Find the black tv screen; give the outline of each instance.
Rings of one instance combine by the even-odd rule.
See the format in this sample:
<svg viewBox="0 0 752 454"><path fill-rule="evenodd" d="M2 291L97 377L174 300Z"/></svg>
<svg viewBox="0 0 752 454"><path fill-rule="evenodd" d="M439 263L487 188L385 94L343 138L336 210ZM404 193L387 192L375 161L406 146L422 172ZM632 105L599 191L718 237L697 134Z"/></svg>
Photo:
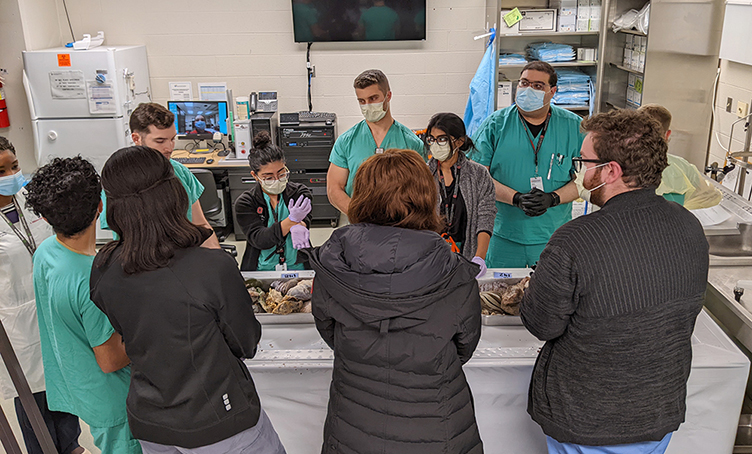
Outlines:
<svg viewBox="0 0 752 454"><path fill-rule="evenodd" d="M293 21L295 42L367 41L425 40L426 36L426 0L292 0Z"/></svg>

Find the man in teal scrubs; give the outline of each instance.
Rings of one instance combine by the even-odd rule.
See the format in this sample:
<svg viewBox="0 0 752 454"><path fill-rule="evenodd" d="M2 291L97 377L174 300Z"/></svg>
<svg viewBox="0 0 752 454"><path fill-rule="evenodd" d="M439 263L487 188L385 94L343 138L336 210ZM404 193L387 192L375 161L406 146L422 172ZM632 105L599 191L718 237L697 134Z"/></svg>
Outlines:
<svg viewBox="0 0 752 454"><path fill-rule="evenodd" d="M385 0L375 0L373 6L363 11L359 20L359 34L364 35L365 39L369 41L376 40L394 40L399 26L399 15L391 8L385 5Z"/></svg>
<svg viewBox="0 0 752 454"><path fill-rule="evenodd" d="M182 164L170 158L174 148L176 133L174 125L174 114L160 104L154 103L141 103L132 113L129 122L131 137L135 144L149 147L159 152L169 159L176 176L181 182L189 198L190 206L187 217L193 224L207 228L212 229L204 215L199 200L204 188L194 175ZM105 208L100 218L100 228L109 229L106 218L106 196L102 191L102 200ZM221 248L215 233L204 242L203 247Z"/></svg>
<svg viewBox="0 0 752 454"><path fill-rule="evenodd" d="M338 137L330 155L330 165L327 176L327 193L330 203L346 215L352 192L353 181L358 168L366 159L376 153L381 153L388 148L413 149L426 159L423 143L413 131L393 119L389 105L392 95L387 77L381 70L372 69L364 71L353 81L356 95L365 119L354 126Z"/></svg>
<svg viewBox="0 0 752 454"><path fill-rule="evenodd" d="M90 300L89 280L95 253L97 215L102 211L100 182L94 167L87 161L79 157L62 159L58 158L38 170L26 188L28 193L26 199L28 206L51 225L55 234L41 243L33 257L34 287L49 410L66 412L76 415L89 425L96 446L105 454L141 454L140 444L132 437L127 423L126 402L130 381L130 364L121 336L115 332L108 319Z"/></svg>
<svg viewBox="0 0 752 454"><path fill-rule="evenodd" d="M553 232L571 219L571 202L579 197L573 178L572 157L578 156L584 136L580 131L580 117L564 109L549 105L556 91L557 76L555 70L548 63L536 61L527 64L522 72L518 87L515 105L495 112L483 122L473 138L477 150L469 157L489 168L496 190L497 215L486 261L489 267L515 268L534 265Z"/></svg>

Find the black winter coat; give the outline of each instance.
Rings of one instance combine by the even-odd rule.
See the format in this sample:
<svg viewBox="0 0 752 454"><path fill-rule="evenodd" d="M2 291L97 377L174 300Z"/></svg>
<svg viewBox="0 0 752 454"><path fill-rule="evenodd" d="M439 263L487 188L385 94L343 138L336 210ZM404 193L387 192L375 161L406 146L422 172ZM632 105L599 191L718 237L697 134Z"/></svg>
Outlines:
<svg viewBox="0 0 752 454"><path fill-rule="evenodd" d="M273 248L286 240L282 233L280 222L275 222L271 227L267 227L269 214L261 186L257 183L256 186L242 193L235 202L234 206L237 222L247 239L247 243L240 267L241 271L257 271L258 261L261 250ZM290 200L297 200L302 195L312 200L312 194L309 188L302 184L293 182L289 182L281 195L286 205L290 207ZM310 228L312 218L310 213L304 220L306 226Z"/></svg>
<svg viewBox="0 0 752 454"><path fill-rule="evenodd" d="M90 283L91 299L106 315L115 330L122 335L131 364L131 380L127 401L128 423L135 438L161 444L193 448L216 443L256 425L259 417L260 404L253 380L241 359L254 357L261 334L261 326L254 316L252 303L234 259L221 250L193 247L176 251L168 266L127 276L122 269L119 247L106 263L92 268Z"/></svg>
<svg viewBox="0 0 752 454"><path fill-rule="evenodd" d="M392 453L429 454L444 453L481 453L483 449L475 418L471 393L461 366L471 358L480 338L481 310L477 281L478 266L451 251L449 246L437 233L357 223L337 229L322 247L310 251L310 263L316 273L313 289L312 309L320 335L334 351L335 359L322 452L343 454Z"/></svg>

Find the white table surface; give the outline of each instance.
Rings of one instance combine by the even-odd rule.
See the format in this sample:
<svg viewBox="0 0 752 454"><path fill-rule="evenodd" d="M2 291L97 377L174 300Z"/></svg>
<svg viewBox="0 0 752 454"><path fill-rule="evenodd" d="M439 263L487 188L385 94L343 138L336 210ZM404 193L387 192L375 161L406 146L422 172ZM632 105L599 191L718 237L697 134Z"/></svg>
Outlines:
<svg viewBox="0 0 752 454"><path fill-rule="evenodd" d="M265 325L257 357L247 362L262 402L289 454L319 453L323 439L323 429L330 385L333 353L320 338L314 325ZM543 345L521 326L483 326L481 341L472 359L463 367L475 400L476 416L486 453L546 453L545 437L537 424L532 421L526 411L529 380L538 350ZM671 454L702 454L731 453L749 369L749 361L703 310L698 318L693 339L693 361L689 380L686 421L672 439L667 452Z"/></svg>

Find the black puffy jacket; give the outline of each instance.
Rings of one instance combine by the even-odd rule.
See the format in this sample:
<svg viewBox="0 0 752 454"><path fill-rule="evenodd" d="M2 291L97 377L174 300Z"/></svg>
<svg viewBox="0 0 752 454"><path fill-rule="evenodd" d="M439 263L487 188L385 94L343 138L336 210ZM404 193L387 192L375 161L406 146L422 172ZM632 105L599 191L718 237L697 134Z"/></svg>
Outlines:
<svg viewBox="0 0 752 454"><path fill-rule="evenodd" d="M335 359L322 453L393 453L427 454L444 453L481 453L483 449L475 418L471 393L461 366L469 360L479 341L481 324L479 291L475 278L479 267L451 251L449 246L437 233L365 224L356 224L337 229L323 246L310 252L310 262L316 273L313 289L313 311L320 334L334 351Z"/></svg>

